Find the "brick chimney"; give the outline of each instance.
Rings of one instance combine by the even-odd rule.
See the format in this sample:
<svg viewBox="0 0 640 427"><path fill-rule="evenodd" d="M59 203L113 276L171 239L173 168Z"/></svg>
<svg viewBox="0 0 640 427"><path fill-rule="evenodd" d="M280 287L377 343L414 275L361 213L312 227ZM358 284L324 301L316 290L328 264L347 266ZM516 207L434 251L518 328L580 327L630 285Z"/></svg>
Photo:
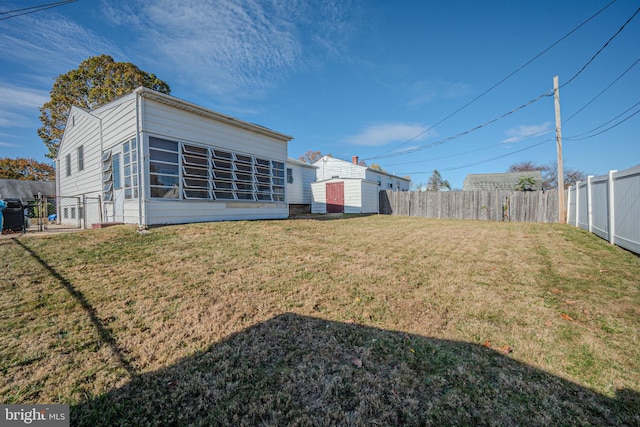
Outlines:
<svg viewBox="0 0 640 427"><path fill-rule="evenodd" d="M359 165L359 157L357 156L352 156L352 163L357 165L358 163Z"/></svg>

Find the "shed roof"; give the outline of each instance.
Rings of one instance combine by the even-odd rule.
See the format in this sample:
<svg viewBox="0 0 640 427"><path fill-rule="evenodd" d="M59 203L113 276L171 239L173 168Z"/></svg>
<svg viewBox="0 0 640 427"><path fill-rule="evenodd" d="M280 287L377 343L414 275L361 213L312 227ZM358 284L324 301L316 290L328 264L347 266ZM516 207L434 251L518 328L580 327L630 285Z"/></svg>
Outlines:
<svg viewBox="0 0 640 427"><path fill-rule="evenodd" d="M542 190L542 176L540 171L525 171L523 172L499 173L477 174L471 174L467 175L463 183L463 190L467 191L476 190L503 190L512 191L516 189L522 177L534 178L535 183L531 190Z"/></svg>
<svg viewBox="0 0 640 427"><path fill-rule="evenodd" d="M4 179L0 179L0 196L3 198L20 198L23 200L35 200L36 196L40 193L46 196L55 196L56 192L55 181L34 181L26 180Z"/></svg>

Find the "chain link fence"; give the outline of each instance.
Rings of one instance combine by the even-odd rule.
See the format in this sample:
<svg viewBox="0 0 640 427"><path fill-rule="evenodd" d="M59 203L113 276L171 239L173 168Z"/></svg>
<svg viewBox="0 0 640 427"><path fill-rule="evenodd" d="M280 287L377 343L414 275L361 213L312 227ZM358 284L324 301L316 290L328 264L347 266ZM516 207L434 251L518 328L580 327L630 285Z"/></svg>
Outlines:
<svg viewBox="0 0 640 427"><path fill-rule="evenodd" d="M71 229L85 229L92 228L93 224L102 222L102 216L101 201L100 197L78 196L80 197L57 197L41 196L26 205L25 212L27 232L36 232Z"/></svg>

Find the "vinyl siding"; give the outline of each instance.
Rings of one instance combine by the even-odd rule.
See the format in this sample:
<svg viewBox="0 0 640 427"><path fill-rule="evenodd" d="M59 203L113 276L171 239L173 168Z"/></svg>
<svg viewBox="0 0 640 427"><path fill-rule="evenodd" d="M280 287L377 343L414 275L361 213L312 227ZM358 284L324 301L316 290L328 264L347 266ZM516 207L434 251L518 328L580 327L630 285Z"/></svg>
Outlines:
<svg viewBox="0 0 640 427"><path fill-rule="evenodd" d="M260 134L155 101L143 98L143 129L144 137L141 145L144 155L144 159L148 159L148 135L175 141L180 141L203 146L208 146L286 163L287 159L287 143L272 137ZM287 204L282 202L262 202L187 200L164 200L145 197L143 213L145 225L166 224L251 219L278 219L287 218L289 214ZM149 166L145 161L143 167L145 177L142 181L145 185L145 195L149 194L148 182ZM285 183L285 197L288 188Z"/></svg>
<svg viewBox="0 0 640 427"><path fill-rule="evenodd" d="M152 100L144 99L144 114L143 131L163 138L216 147L233 151L280 161L286 163L287 157L287 143L215 120L185 111Z"/></svg>
<svg viewBox="0 0 640 427"><path fill-rule="evenodd" d="M367 213L378 213L378 186L376 182L359 179L333 179L311 184L312 196L312 213L326 213L326 187L327 183L344 182L344 213L360 214Z"/></svg>
<svg viewBox="0 0 640 427"><path fill-rule="evenodd" d="M101 188L100 169L100 123L98 119L79 109L72 107L63 140L60 146L58 157L57 177L59 184L59 196L100 195ZM83 171L78 171L78 149L81 145L83 149L84 167ZM71 161L70 167L71 175L67 177L67 158Z"/></svg>
<svg viewBox="0 0 640 427"><path fill-rule="evenodd" d="M317 181L322 181L336 178L353 178L362 179L366 178L366 167L361 166L335 158L326 156L315 162L314 165L318 167L316 174Z"/></svg>
<svg viewBox="0 0 640 427"><path fill-rule="evenodd" d="M310 205L312 202L311 187L311 183L315 182L316 178L316 168L309 165L305 166L288 161L286 167L292 169L293 177L293 183L286 183L287 201L290 204L303 204Z"/></svg>

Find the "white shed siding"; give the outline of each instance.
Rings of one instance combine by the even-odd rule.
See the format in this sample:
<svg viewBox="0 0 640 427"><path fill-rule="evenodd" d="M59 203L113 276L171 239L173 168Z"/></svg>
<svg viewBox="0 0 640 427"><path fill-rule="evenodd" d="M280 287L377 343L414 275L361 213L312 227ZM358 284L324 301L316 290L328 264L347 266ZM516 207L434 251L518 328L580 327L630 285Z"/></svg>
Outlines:
<svg viewBox="0 0 640 427"><path fill-rule="evenodd" d="M344 213L361 213L361 204L362 200L361 187L361 180L353 179L343 179L344 185Z"/></svg>
<svg viewBox="0 0 640 427"><path fill-rule="evenodd" d="M314 213L321 213L323 214L327 212L326 199L326 181L320 182L315 182L311 184L312 199L311 212Z"/></svg>
<svg viewBox="0 0 640 427"><path fill-rule="evenodd" d="M310 205L312 202L311 187L311 183L315 182L316 178L316 167L309 165L300 164L301 162L289 160L288 159L286 167L292 170L293 179L293 183L286 183L287 200L289 204L301 204Z"/></svg>
<svg viewBox="0 0 640 427"><path fill-rule="evenodd" d="M312 205L312 213L327 213L326 198L326 187L327 183L344 182L344 213L360 214L367 213L378 213L378 187L377 182L359 179L333 179L311 184L312 196L313 200Z"/></svg>
<svg viewBox="0 0 640 427"><path fill-rule="evenodd" d="M57 171L60 194L66 196L97 195L101 190L101 181L95 178L100 174L100 121L88 113L77 108L73 108L70 113L70 117L68 121L65 134L58 153L58 164ZM84 167L82 171L78 170L78 147L82 147ZM71 175L67 177L67 162L69 158L71 162L70 167Z"/></svg>

